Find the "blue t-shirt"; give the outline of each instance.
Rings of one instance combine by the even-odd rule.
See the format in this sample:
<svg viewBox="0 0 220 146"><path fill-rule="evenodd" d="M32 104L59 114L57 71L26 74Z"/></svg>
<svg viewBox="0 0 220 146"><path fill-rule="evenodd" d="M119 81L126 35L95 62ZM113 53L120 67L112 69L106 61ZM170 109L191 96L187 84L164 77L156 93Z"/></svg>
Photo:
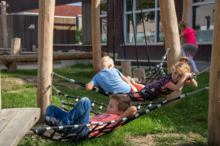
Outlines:
<svg viewBox="0 0 220 146"><path fill-rule="evenodd" d="M122 73L117 70L118 69L112 68L110 69L105 69L101 70L98 74L95 75L91 82L96 86L100 86L107 92L112 93L119 92L126 93L130 92L131 89L129 84L127 83L121 78L122 74Z"/></svg>

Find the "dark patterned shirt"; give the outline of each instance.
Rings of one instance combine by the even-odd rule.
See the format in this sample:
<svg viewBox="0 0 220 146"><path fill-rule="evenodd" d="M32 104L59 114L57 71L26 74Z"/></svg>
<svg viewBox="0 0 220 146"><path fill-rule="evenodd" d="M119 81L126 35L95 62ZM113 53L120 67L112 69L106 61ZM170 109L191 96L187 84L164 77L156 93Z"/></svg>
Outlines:
<svg viewBox="0 0 220 146"><path fill-rule="evenodd" d="M171 77L172 75L172 73L169 74L165 75L157 81L152 83L147 84L144 88L141 89L141 91L144 90L146 90L145 93L143 93L139 94L143 97L148 98L146 97L153 98L157 98L165 96L171 93L172 92L174 91L166 87L168 86L168 85L172 83L177 84L173 82ZM153 92L150 90L152 89L154 88L156 90ZM165 87L164 89L160 89L163 87ZM160 90L157 90L158 89Z"/></svg>

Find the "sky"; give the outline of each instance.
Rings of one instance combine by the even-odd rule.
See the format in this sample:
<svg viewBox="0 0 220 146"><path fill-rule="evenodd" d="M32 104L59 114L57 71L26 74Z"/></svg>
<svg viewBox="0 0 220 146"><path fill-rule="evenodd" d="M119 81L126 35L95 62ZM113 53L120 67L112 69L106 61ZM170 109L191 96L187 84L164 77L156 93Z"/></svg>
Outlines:
<svg viewBox="0 0 220 146"><path fill-rule="evenodd" d="M70 5L81 6L82 4L83 3L79 2L77 3L67 4Z"/></svg>

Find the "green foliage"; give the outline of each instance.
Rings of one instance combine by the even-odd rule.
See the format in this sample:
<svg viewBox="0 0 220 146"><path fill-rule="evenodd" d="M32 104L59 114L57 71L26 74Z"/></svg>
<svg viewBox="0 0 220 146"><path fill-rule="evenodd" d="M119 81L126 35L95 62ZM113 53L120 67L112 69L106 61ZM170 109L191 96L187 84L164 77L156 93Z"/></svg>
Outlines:
<svg viewBox="0 0 220 146"><path fill-rule="evenodd" d="M151 22L150 21L155 19L155 12L153 11L149 11L151 12L143 12L143 16L142 18L142 13L137 13L136 16L136 25L142 24L142 20L147 22ZM155 0L142 0L142 7L143 11L144 9L148 9L155 8ZM133 1L131 0L132 1L127 1L129 9L130 10L132 11L133 7ZM136 6L137 4L136 8L137 10L141 10L141 5L140 0L136 0L137 3ZM129 15L129 19L131 23L132 24L133 24L132 21L133 18L132 15Z"/></svg>
<svg viewBox="0 0 220 146"><path fill-rule="evenodd" d="M75 38L76 40L76 44L78 44L82 42L82 29L78 29L78 27L76 27L76 33L74 34L76 34Z"/></svg>

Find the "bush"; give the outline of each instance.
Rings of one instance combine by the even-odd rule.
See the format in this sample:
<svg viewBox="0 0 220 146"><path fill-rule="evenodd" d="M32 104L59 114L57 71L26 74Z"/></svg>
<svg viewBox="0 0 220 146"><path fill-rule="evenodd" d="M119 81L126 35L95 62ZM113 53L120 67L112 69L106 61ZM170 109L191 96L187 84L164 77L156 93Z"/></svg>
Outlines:
<svg viewBox="0 0 220 146"><path fill-rule="evenodd" d="M78 27L76 27L76 44L78 44L82 42L82 29L78 29Z"/></svg>

